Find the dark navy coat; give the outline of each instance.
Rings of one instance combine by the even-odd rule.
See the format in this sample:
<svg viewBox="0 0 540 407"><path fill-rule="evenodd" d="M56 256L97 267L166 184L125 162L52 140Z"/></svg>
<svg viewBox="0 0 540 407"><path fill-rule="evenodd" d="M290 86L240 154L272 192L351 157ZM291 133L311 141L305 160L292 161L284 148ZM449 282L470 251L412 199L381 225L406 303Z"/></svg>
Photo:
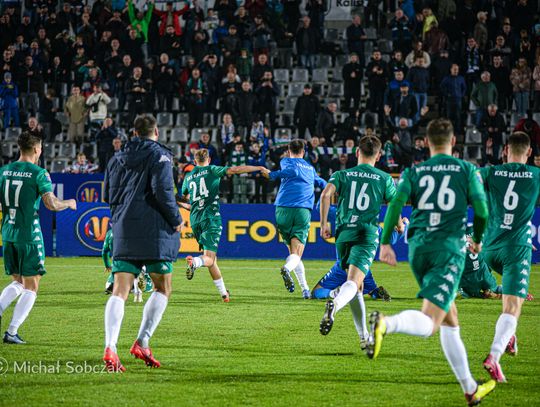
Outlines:
<svg viewBox="0 0 540 407"><path fill-rule="evenodd" d="M105 177L104 193L105 201L109 203L111 209L113 233L114 237L113 256L114 260L150 260L175 261L179 252L180 236L174 229L182 222L175 199L171 151L157 142L146 139L134 138L109 161Z"/></svg>

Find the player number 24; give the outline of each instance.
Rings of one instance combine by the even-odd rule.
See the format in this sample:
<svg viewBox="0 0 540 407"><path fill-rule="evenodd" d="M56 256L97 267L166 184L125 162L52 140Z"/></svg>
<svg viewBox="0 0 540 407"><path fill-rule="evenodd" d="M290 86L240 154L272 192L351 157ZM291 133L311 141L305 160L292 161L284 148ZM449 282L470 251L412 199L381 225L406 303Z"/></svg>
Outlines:
<svg viewBox="0 0 540 407"><path fill-rule="evenodd" d="M200 187L198 191L197 188L197 184L195 181L191 181L189 185L189 188L192 192L192 199L193 201L197 201L201 199L202 198L207 198L209 194L209 192L206 186L204 178L200 178Z"/></svg>
<svg viewBox="0 0 540 407"><path fill-rule="evenodd" d="M455 205L456 196L454 191L448 186L451 178L450 175L445 175L439 187L437 194L437 204L440 209L444 211L448 211L453 209ZM435 179L430 175L426 175L419 179L419 186L426 188L420 198L418 205L418 209L423 210L434 210L434 203L428 201L435 189Z"/></svg>
<svg viewBox="0 0 540 407"><path fill-rule="evenodd" d="M15 207L19 207L19 198L21 189L23 185L23 181L21 180L12 180L14 181L7 180L5 184L5 202L6 206L10 206L10 200L9 196L10 188L10 182L15 188L14 202L13 205Z"/></svg>

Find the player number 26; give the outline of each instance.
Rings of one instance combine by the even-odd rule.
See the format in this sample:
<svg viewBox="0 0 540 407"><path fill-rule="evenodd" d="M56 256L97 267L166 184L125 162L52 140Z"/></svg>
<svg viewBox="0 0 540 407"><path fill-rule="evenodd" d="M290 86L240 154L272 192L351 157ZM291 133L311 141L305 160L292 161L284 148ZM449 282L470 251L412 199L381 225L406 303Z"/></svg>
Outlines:
<svg viewBox="0 0 540 407"><path fill-rule="evenodd" d="M444 211L452 210L455 206L456 194L449 186L450 180L451 179L450 175L445 175L439 187L437 194L437 204L440 209ZM435 179L430 175L425 175L419 179L419 186L424 188L426 188L420 198L418 205L419 210L434 210L434 203L428 202L435 189Z"/></svg>

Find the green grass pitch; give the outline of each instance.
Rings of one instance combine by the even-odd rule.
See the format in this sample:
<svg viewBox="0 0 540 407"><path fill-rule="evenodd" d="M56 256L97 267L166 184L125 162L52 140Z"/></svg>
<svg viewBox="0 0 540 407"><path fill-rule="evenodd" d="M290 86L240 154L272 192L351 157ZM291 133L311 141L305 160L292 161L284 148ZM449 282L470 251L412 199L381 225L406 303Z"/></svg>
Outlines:
<svg viewBox="0 0 540 407"><path fill-rule="evenodd" d="M107 296L102 293L106 278L99 258L56 259L47 260L48 273L43 280L35 307L19 333L29 344L22 346L0 345L0 357L7 361L9 372L0 375L0 406L42 406L49 405L89 406L157 405L276 406L308 405L343 406L377 405L382 406L465 406L463 395L442 353L438 337L424 339L395 335L386 338L379 359L371 361L360 351L358 339L348 307L339 313L332 331L326 338L319 334L318 327L324 308L324 301L302 300L299 292L292 294L286 292L279 274L280 261L257 261L229 260L220 262L225 281L231 292L231 303L223 304L205 269L198 271L192 281L186 281L183 260L175 264L174 291L169 306L151 344L163 368L152 370L129 356L128 351L137 333L143 305L128 301L119 343L119 354L128 371L123 374L80 373L76 369L100 367L103 348L103 313ZM540 406L540 267L535 266L531 277L531 292L537 295L537 301L525 304L518 328L519 354L516 358L503 357L503 367L509 383L500 385L482 404L486 406ZM473 376L487 378L481 364L490 346L501 303L493 300L458 300L462 336L467 348ZM368 312L377 309L389 314L408 308L420 309L420 301L415 298L416 284L405 263L394 269L378 263L373 266L375 279L390 291L394 299L388 303L366 299ZM305 261L308 280L313 285L331 266L332 261ZM14 361L19 367L52 368L52 372L12 372ZM2 333L10 320L13 307L3 317ZM2 276L0 286L5 286L10 280Z"/></svg>

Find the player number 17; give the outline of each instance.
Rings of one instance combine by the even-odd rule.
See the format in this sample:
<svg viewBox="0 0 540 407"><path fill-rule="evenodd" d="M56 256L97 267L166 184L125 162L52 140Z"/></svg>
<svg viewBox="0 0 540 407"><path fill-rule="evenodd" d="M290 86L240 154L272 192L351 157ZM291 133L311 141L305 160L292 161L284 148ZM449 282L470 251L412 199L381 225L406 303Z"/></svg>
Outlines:
<svg viewBox="0 0 540 407"><path fill-rule="evenodd" d="M13 207L19 207L19 198L21 189L23 185L23 181L21 180L17 180L9 181L11 180L6 180L5 187L5 202L6 206L10 206L10 200L9 196L10 188L10 182L15 188L14 203Z"/></svg>

